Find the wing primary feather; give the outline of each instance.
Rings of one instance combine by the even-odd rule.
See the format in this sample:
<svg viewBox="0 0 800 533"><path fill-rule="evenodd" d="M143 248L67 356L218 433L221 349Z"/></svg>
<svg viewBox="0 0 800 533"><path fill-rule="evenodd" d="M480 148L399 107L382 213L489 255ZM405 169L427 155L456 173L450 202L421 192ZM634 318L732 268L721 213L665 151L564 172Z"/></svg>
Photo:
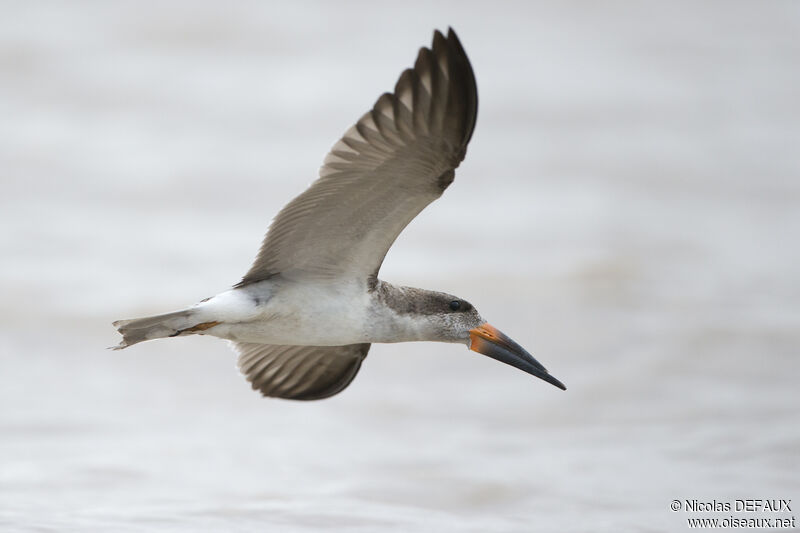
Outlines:
<svg viewBox="0 0 800 533"><path fill-rule="evenodd" d="M432 125L432 130L438 134L442 135L442 139L449 140L445 129L445 125L450 97L450 93L454 88L452 84L447 82L451 81L448 69L448 48L443 35L437 30L434 34L431 56L433 60L431 67L435 75L433 76L434 84L431 103L431 114L430 121ZM456 140L460 143L461 139L457 138L453 140Z"/></svg>
<svg viewBox="0 0 800 533"><path fill-rule="evenodd" d="M397 96L394 102L394 116L395 124L405 143L407 144L415 138L413 108L414 110L414 86L415 74L412 69L406 69L401 75L395 87L395 95Z"/></svg>
<svg viewBox="0 0 800 533"><path fill-rule="evenodd" d="M390 143L394 148L405 146L406 143L396 126L394 109L395 105L395 96L389 93L384 93L377 101L372 112L372 118L380 133L388 143Z"/></svg>
<svg viewBox="0 0 800 533"><path fill-rule="evenodd" d="M426 136L433 133L430 128L429 119L429 115L431 110L433 94L433 71L431 57L431 51L426 48L421 48L414 69L418 79L418 83L415 87L414 99L414 117L415 119L414 126L420 130L419 135Z"/></svg>
<svg viewBox="0 0 800 533"><path fill-rule="evenodd" d="M457 70L460 74L458 82L467 89L463 91L465 98L465 123L464 121L465 133L463 139L463 145L466 146L471 139L477 118L478 105L477 92L477 84L471 64L455 31L450 26L448 29L448 44L452 50L450 55L453 59Z"/></svg>

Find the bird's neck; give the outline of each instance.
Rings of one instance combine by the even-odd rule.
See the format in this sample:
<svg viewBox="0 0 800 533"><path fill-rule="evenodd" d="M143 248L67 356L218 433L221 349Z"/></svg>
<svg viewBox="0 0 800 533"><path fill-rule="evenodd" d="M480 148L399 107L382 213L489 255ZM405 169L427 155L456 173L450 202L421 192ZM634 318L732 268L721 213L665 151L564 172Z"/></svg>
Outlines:
<svg viewBox="0 0 800 533"><path fill-rule="evenodd" d="M396 286L378 279L370 295L370 314L373 318L368 326L370 338L375 342L440 341L440 332L433 318L435 310L433 306L439 304L433 297L436 292L410 287Z"/></svg>

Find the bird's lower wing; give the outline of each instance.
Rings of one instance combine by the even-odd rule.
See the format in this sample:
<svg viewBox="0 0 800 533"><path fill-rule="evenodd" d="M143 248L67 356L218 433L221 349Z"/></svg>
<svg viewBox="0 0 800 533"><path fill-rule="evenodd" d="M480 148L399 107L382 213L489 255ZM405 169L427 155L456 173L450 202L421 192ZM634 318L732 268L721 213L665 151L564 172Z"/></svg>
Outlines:
<svg viewBox="0 0 800 533"><path fill-rule="evenodd" d="M251 382L253 390L258 390L265 396L299 400L316 400L333 396L348 386L357 373L370 348L370 343L336 346L308 346L276 345L233 342L233 348L239 354L238 363L241 372Z"/></svg>

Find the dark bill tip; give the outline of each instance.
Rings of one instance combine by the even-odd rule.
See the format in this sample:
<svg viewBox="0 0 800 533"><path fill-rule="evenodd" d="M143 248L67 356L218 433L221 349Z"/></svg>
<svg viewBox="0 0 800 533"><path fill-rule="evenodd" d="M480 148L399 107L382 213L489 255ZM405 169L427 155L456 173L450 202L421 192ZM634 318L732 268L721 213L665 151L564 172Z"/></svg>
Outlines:
<svg viewBox="0 0 800 533"><path fill-rule="evenodd" d="M557 387L562 390L566 390L565 385L549 373L544 366L540 363L524 349L510 338L489 324L486 323L470 331L470 349L477 352L514 367L539 378Z"/></svg>

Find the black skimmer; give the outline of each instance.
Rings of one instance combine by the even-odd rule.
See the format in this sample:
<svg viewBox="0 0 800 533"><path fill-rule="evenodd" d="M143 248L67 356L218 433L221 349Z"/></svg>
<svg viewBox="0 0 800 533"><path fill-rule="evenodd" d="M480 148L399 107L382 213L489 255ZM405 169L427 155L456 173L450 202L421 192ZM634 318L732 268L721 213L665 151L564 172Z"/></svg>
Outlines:
<svg viewBox="0 0 800 533"><path fill-rule="evenodd" d="M255 261L242 280L231 289L181 311L156 316L113 322L123 338L116 350L147 340L203 333L230 340L239 355L238 364L243 375L265 396L302 400L324 399L343 390L353 380L372 343L434 341L464 344L472 350L508 364L565 390L565 386L519 345L484 320L469 302L450 294L393 285L377 278L384 256L404 227L454 181L454 172L464 158L476 121L478 101L476 83L471 65L455 32L451 28L446 36L435 30L431 48L421 48L414 66L401 74L392 93L385 93L332 148L321 167L319 180L285 206L274 218Z"/></svg>

